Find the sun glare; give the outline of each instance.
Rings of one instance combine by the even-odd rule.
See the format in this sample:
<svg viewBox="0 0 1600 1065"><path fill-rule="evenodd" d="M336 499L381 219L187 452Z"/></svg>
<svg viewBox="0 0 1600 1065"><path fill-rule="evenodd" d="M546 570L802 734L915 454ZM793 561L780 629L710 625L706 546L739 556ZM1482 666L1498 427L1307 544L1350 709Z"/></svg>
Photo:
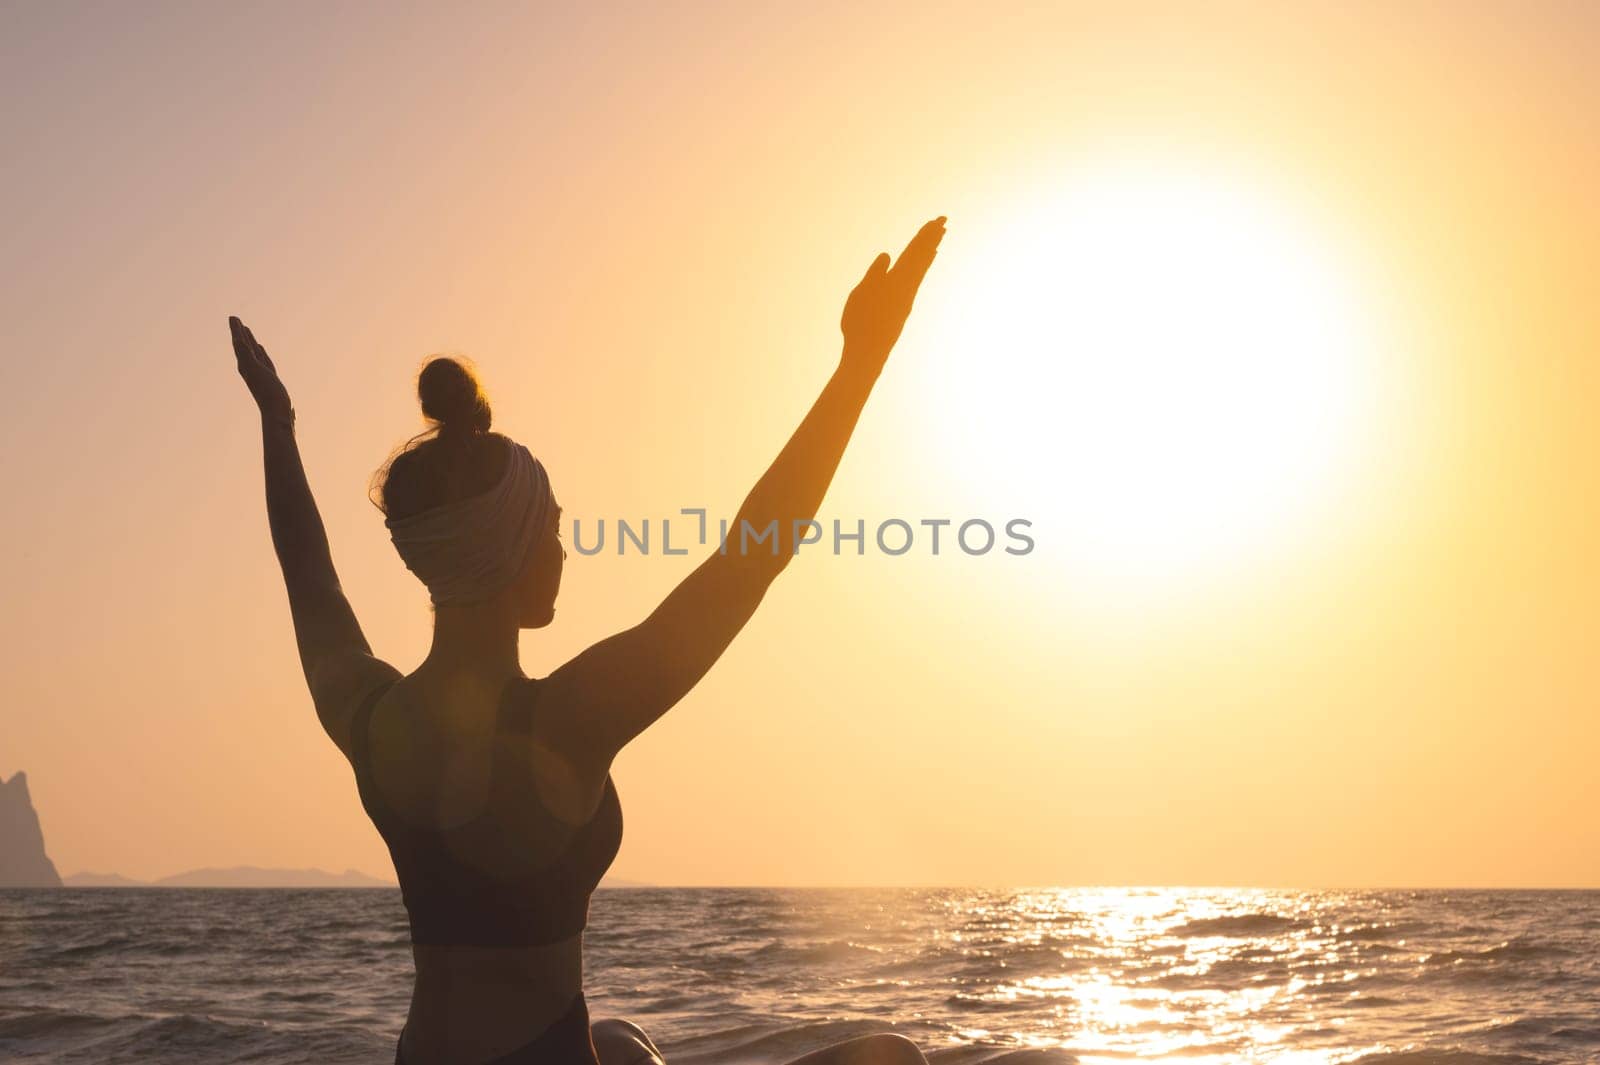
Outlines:
<svg viewBox="0 0 1600 1065"><path fill-rule="evenodd" d="M977 222L969 238L946 241L948 299L931 325L943 364L937 368L933 411L952 466L978 497L1034 520L1043 547L1062 550L1074 568L1127 586L1133 580L1169 581L1175 576L1271 549L1336 504L1340 483L1364 445L1377 336L1360 291L1362 279L1331 237L1261 186L1232 173L1120 165L1072 175L1003 217Z"/></svg>

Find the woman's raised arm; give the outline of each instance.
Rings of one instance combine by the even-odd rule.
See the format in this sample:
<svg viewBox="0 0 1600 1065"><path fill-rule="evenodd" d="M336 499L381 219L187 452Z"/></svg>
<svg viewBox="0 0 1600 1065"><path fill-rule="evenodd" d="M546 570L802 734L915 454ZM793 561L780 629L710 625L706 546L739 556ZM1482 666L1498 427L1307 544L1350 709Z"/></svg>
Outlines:
<svg viewBox="0 0 1600 1065"><path fill-rule="evenodd" d="M271 535L287 590L300 658L322 726L342 750L349 751L350 721L359 703L379 683L398 676L398 671L375 659L339 583L322 521L309 486L294 434L294 413L289 396L267 352L237 317L228 319L238 368L261 414L267 509Z"/></svg>
<svg viewBox="0 0 1600 1065"><path fill-rule="evenodd" d="M546 682L541 700L560 711L542 716L543 740L566 756L584 776L603 774L618 750L679 701L710 668L749 619L770 584L793 556L800 536L814 518L868 396L908 316L916 294L943 237L944 217L926 223L891 267L888 254L878 255L848 299L841 320L844 343L840 364L792 437L748 495L729 530L726 548L713 553L640 624L594 645L555 671Z"/></svg>

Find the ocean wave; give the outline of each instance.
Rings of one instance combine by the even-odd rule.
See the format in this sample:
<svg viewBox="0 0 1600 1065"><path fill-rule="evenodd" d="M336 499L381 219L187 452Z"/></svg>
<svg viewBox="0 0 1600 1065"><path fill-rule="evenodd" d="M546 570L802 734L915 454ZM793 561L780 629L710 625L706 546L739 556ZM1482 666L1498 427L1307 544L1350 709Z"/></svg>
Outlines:
<svg viewBox="0 0 1600 1065"><path fill-rule="evenodd" d="M795 943L779 940L771 940L749 953L763 964L823 964L877 957L884 953L883 948L851 941L834 939L824 941Z"/></svg>
<svg viewBox="0 0 1600 1065"><path fill-rule="evenodd" d="M1600 1017L1590 1014L1569 1014L1540 1017L1523 1017L1508 1021L1498 1020L1484 1024L1477 1030L1477 1034L1524 1048L1542 1044L1600 1047Z"/></svg>
<svg viewBox="0 0 1600 1065"><path fill-rule="evenodd" d="M1397 940L1420 934L1428 927L1421 922L1385 922L1348 926L1338 929L1334 935L1339 941L1353 943L1376 943L1387 946Z"/></svg>
<svg viewBox="0 0 1600 1065"><path fill-rule="evenodd" d="M88 1038L94 1038L124 1022L124 1020L80 1011L45 1008L36 1008L27 1011L0 1015L0 1046Z"/></svg>
<svg viewBox="0 0 1600 1065"><path fill-rule="evenodd" d="M1194 919L1187 921L1173 930L1172 934L1181 937L1214 937L1247 938L1277 935L1307 927L1309 923L1304 919L1269 913L1253 913Z"/></svg>
<svg viewBox="0 0 1600 1065"><path fill-rule="evenodd" d="M1264 962L1260 960L1236 958L1224 958L1213 962L1200 963L1190 968L1175 969L1147 979L1145 983L1149 986L1171 991L1198 990L1229 990L1251 985L1268 985L1289 980L1292 974L1290 966L1282 960Z"/></svg>
<svg viewBox="0 0 1600 1065"><path fill-rule="evenodd" d="M131 937L123 934L113 934L108 936L95 938L85 942L71 943L53 949L52 953L58 959L64 961L86 958L91 959L108 954L118 954L131 949L138 949L141 945Z"/></svg>
<svg viewBox="0 0 1600 1065"><path fill-rule="evenodd" d="M1495 946L1474 950L1449 950L1428 954L1422 959L1425 965L1451 965L1463 963L1483 963L1527 961L1572 956L1574 951L1559 945L1527 939L1505 941Z"/></svg>
<svg viewBox="0 0 1600 1065"><path fill-rule="evenodd" d="M970 1044L965 1046L937 1049L926 1055L932 1065L1073 1065L1079 1061L1078 1057L1065 1050L1057 1048L1031 1048L999 1047Z"/></svg>
<svg viewBox="0 0 1600 1065"><path fill-rule="evenodd" d="M886 1022L863 1020L842 1020L786 1025L747 1025L728 1028L672 1042L664 1051L671 1065L691 1065L736 1062L746 1065L783 1065L811 1051L836 1043L866 1035L893 1033L895 1028Z"/></svg>
<svg viewBox="0 0 1600 1065"><path fill-rule="evenodd" d="M1378 1052L1358 1058L1350 1065L1545 1065L1545 1059L1516 1054L1486 1054L1458 1048L1445 1048Z"/></svg>

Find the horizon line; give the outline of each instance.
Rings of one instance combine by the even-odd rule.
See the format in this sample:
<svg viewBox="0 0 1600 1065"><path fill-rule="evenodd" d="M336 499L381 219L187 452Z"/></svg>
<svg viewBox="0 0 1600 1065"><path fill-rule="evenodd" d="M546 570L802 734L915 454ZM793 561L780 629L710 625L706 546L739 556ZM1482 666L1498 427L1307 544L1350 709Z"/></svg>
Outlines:
<svg viewBox="0 0 1600 1065"><path fill-rule="evenodd" d="M673 890L791 890L836 891L852 890L993 891L1075 891L1098 890L1142 891L1384 891L1448 892L1453 891L1493 891L1600 892L1600 884L1580 885L1519 884L1513 883L1295 885L1291 884L1203 883L1130 883L1092 882L1047 884L912 882L800 883L666 883L619 876L616 883L601 882L599 889L614 890L658 889ZM117 877L134 882L130 886L186 889L187 885L167 885L159 882L194 872L251 869L267 872L314 872L332 876L355 874L382 882L378 885L326 886L329 890L398 889L398 881L351 867L337 873L317 867L201 866L156 878L144 880L119 874L83 870L62 876L63 883L72 876L94 876ZM265 884L256 890L306 890L308 889ZM229 890L234 886L202 887L192 887L196 890ZM112 888L122 885L100 885Z"/></svg>

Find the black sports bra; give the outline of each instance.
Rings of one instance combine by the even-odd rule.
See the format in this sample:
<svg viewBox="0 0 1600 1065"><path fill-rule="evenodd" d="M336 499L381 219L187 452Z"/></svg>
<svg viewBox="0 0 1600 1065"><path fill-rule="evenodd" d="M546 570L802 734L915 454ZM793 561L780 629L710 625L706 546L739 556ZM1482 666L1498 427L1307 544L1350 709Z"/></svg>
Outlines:
<svg viewBox="0 0 1600 1065"><path fill-rule="evenodd" d="M587 922L589 899L619 849L622 832L620 801L609 775L599 807L587 823L574 827L556 818L541 801L534 782L529 738L536 685L518 678L509 683L499 699L488 808L468 822L445 829L414 823L385 803L372 779L369 730L375 706L393 684L378 688L360 708L353 723L352 760L362 803L390 850L408 913L413 943L426 945L521 946L555 943L582 932ZM570 833L570 840L554 857L530 855L527 840L559 838Z"/></svg>

